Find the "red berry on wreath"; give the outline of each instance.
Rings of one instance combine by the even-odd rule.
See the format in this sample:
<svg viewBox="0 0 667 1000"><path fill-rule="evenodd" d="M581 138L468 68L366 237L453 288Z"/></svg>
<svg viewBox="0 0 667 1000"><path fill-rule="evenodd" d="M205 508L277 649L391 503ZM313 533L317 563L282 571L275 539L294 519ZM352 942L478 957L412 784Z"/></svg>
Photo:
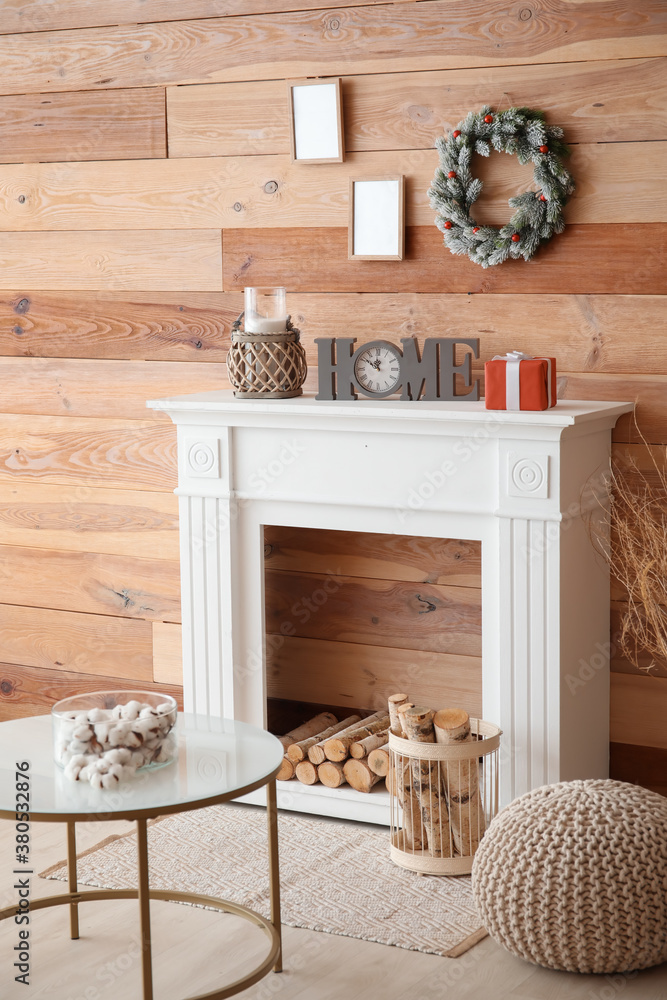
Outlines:
<svg viewBox="0 0 667 1000"><path fill-rule="evenodd" d="M453 133L453 138L458 138L461 134L460 130L455 130Z"/></svg>
<svg viewBox="0 0 667 1000"><path fill-rule="evenodd" d="M515 233L516 234L513 234L511 238L513 242L519 242L520 240L520 235Z"/></svg>
<svg viewBox="0 0 667 1000"><path fill-rule="evenodd" d="M452 179L457 177L455 170L450 170L448 173L448 178Z"/></svg>
<svg viewBox="0 0 667 1000"><path fill-rule="evenodd" d="M447 229L451 229L452 227L452 222L448 220L444 224L444 228Z"/></svg>
<svg viewBox="0 0 667 1000"><path fill-rule="evenodd" d="M484 121L488 124L492 123L493 121L493 117L491 114L487 114L484 118Z"/></svg>
<svg viewBox="0 0 667 1000"><path fill-rule="evenodd" d="M539 151L544 154L548 152L548 146L546 145L542 145L539 147Z"/></svg>
<svg viewBox="0 0 667 1000"><path fill-rule="evenodd" d="M472 231L473 233L477 233L479 231L479 227L473 227Z"/></svg>
<svg viewBox="0 0 667 1000"><path fill-rule="evenodd" d="M540 194L540 200L544 202L547 200L543 194Z"/></svg>

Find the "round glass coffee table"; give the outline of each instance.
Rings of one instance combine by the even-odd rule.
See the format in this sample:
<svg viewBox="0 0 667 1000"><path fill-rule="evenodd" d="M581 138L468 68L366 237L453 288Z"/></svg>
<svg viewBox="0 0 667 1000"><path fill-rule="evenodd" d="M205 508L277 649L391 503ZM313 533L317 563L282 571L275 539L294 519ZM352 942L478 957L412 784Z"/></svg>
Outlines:
<svg viewBox="0 0 667 1000"><path fill-rule="evenodd" d="M93 789L89 784L69 781L53 760L51 716L31 717L0 723L0 817L16 821L17 835L16 870L27 876L32 874L25 838L17 839L25 824L17 819L17 808L25 813L25 793L29 794L29 815L32 822L67 822L68 893L30 901L30 911L65 904L69 905L71 939L79 938L78 904L86 901L137 897L139 903L142 946L143 1000L153 999L150 917L150 900L198 903L245 918L263 930L270 940L270 951L264 961L247 975L222 989L204 994L207 1000L223 1000L254 984L271 970L282 971L277 819L275 777L283 757L283 748L278 739L260 728L235 721L179 713L177 727L178 759L158 770L139 772L113 790ZM271 913L270 920L243 906L211 896L184 892L149 889L147 819L197 809L235 799L266 784ZM138 852L138 889L77 891L75 822L112 820L125 819L136 821ZM21 903L0 910L0 920L20 914ZM16 766L28 761L26 771ZM22 865L20 855L28 858Z"/></svg>

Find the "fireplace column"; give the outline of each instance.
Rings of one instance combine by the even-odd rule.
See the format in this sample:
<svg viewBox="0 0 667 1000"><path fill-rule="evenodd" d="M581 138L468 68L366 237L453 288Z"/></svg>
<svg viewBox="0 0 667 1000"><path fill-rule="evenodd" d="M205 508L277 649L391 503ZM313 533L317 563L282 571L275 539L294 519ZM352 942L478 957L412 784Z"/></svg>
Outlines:
<svg viewBox="0 0 667 1000"><path fill-rule="evenodd" d="M609 430L598 430L575 440L559 435L557 440L540 442L509 440L499 442L500 481L497 561L500 627L499 662L492 678L484 677L484 712L487 717L500 719L504 734L501 756L501 803L505 803L535 787L562 780L608 776L609 710L609 571L591 543L586 519L600 510L605 501L607 481L604 456L609 447ZM577 681L580 669L594 661L597 666L584 685ZM490 694L499 678L501 683L494 699Z"/></svg>

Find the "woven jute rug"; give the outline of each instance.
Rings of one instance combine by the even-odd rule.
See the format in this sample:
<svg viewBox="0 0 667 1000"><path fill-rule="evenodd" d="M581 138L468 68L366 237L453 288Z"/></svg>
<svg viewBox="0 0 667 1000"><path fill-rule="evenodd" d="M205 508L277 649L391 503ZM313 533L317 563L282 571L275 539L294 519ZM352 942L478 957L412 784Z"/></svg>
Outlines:
<svg viewBox="0 0 667 1000"><path fill-rule="evenodd" d="M460 955L486 936L473 904L469 876L450 877L420 876L394 865L389 858L388 831L285 813L278 816L282 919L286 925L356 938L453 958ZM221 897L245 905L269 917L267 833L265 811L255 807L228 804L162 818L149 825L148 834L151 889L177 889ZM81 855L78 865L78 884L107 888L136 887L136 836L132 833L107 839ZM61 862L41 873L43 878L67 880L67 862Z"/></svg>

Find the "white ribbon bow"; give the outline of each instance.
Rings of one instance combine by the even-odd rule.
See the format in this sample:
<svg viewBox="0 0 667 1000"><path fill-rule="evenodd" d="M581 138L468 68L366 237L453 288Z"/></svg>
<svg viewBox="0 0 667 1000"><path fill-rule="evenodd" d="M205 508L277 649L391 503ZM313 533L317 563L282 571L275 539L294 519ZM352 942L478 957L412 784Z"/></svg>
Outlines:
<svg viewBox="0 0 667 1000"><path fill-rule="evenodd" d="M535 358L528 354L516 350L508 352L505 356L496 356L491 360L501 360L506 361L506 410L520 410L520 363L524 360L545 360L547 364L547 383L548 407L552 407L552 392L551 371L552 363L550 358Z"/></svg>

